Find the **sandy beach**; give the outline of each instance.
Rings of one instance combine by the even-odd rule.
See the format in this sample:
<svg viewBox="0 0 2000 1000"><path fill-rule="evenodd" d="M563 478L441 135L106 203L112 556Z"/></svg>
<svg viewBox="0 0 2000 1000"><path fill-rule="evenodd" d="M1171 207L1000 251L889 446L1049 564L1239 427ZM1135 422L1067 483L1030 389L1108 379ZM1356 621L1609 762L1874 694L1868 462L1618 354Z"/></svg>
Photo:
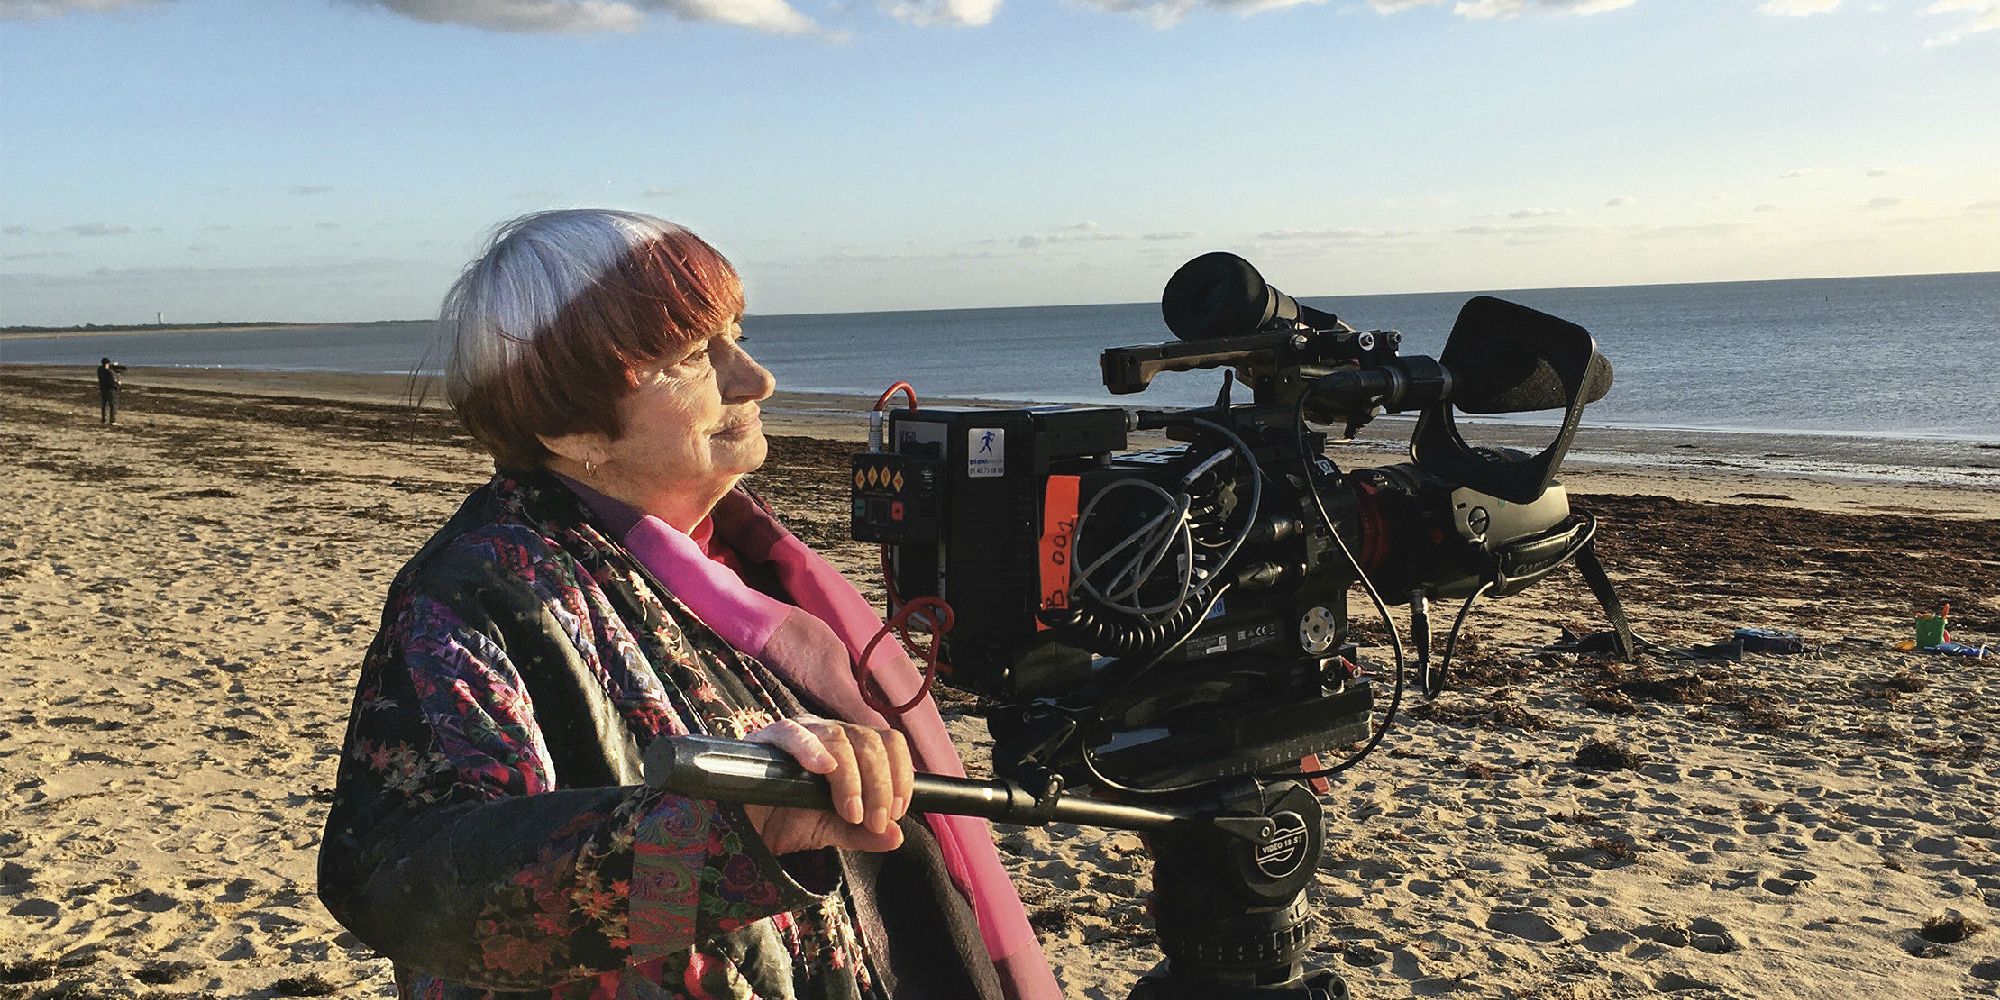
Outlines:
<svg viewBox="0 0 2000 1000"><path fill-rule="evenodd" d="M1719 641L1739 626L1798 631L1809 653L1747 655L1741 662L1611 661L1536 651L1564 626L1601 628L1599 610L1574 572L1473 614L1454 691L1401 717L1380 751L1325 798L1330 845L1311 901L1323 924L1315 961L1341 971L1360 997L1596 998L1964 998L2000 996L1999 654L1978 660L1899 651L1913 614L1950 602L1961 639L2000 641L2000 450L1957 443L1960 481L1922 485L1816 476L1798 441L1629 431L1584 434L1565 483L1603 522L1600 549L1641 635L1672 647ZM133 369L116 428L100 428L89 373L12 368L0 377L0 897L0 997L393 996L388 964L336 925L314 898L314 860L355 674L391 577L491 466L443 413L410 409L404 379ZM1059 826L998 832L1069 997L1115 1000L1159 960L1143 904L1151 873L1136 836ZM866 431L857 400L784 394L769 407L772 459L754 481L798 532L879 595L871 548L847 541L845 463ZM949 717L976 768L988 741L975 704L948 699ZM1336 458L1349 465L1397 460L1387 434Z"/></svg>

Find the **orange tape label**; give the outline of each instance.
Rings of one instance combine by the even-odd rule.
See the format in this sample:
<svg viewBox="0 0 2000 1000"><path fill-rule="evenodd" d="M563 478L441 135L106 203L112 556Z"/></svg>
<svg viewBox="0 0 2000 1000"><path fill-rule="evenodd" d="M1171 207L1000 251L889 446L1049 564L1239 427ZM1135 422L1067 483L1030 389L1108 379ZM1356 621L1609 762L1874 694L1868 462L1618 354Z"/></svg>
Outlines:
<svg viewBox="0 0 2000 1000"><path fill-rule="evenodd" d="M1072 578L1072 561L1075 529L1077 524L1080 479L1076 476L1050 476L1047 480L1043 514L1043 529L1039 544L1040 561L1041 609L1067 609L1070 605L1069 595ZM1044 630L1047 626L1038 622L1037 631Z"/></svg>

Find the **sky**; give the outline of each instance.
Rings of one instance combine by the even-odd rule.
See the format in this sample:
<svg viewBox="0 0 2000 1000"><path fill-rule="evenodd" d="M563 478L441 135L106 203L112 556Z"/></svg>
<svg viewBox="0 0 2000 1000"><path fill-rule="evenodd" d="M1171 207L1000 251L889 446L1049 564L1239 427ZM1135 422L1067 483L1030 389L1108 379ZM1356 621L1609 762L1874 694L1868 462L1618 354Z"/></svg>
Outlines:
<svg viewBox="0 0 2000 1000"><path fill-rule="evenodd" d="M2000 270L2000 0L400 0L0 0L0 325L271 320L337 322L424 317L498 222L541 208L601 206L647 211L693 228L739 265L752 314L1150 301L1180 261L1215 248L1241 253L1292 294L1333 295Z"/></svg>

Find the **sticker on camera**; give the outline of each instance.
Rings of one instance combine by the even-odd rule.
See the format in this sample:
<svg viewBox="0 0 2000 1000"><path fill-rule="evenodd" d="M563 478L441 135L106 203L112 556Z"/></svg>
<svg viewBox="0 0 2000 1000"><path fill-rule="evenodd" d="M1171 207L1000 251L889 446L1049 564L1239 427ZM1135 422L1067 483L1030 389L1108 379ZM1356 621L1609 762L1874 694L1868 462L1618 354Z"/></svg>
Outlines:
<svg viewBox="0 0 2000 1000"><path fill-rule="evenodd" d="M1005 475L1005 457L1004 428L968 428L967 472L968 478L986 478L1001 477Z"/></svg>
<svg viewBox="0 0 2000 1000"><path fill-rule="evenodd" d="M1225 634L1216 634L1208 636L1193 638L1184 644L1185 655L1190 658L1212 655L1225 652L1229 649L1229 637Z"/></svg>

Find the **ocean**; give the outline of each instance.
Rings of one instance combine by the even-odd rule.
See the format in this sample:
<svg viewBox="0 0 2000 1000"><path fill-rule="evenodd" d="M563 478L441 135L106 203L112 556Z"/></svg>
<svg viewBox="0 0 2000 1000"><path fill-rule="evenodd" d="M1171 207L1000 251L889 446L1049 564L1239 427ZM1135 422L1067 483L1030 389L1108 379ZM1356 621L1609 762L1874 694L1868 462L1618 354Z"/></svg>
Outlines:
<svg viewBox="0 0 2000 1000"><path fill-rule="evenodd" d="M1587 411L1587 424L1606 427L1791 433L1968 442L2000 442L2000 395L1992 369L2000 354L2000 272L1966 274L1616 287L1485 291L1577 322L1592 332L1617 373L1611 394ZM1168 373L1140 396L1112 397L1099 382L1097 356L1104 348L1169 340L1156 303L752 316L745 321L750 350L773 371L782 389L872 394L903 378L925 396L1177 407L1209 402L1220 384L1220 372ZM432 323L414 321L258 331L121 334L0 340L0 362L91 367L105 354L129 365L405 373L424 367ZM1401 330L1404 354L1436 354L1469 292L1304 298L1361 328Z"/></svg>

